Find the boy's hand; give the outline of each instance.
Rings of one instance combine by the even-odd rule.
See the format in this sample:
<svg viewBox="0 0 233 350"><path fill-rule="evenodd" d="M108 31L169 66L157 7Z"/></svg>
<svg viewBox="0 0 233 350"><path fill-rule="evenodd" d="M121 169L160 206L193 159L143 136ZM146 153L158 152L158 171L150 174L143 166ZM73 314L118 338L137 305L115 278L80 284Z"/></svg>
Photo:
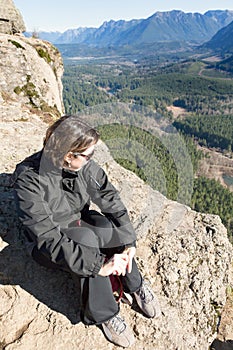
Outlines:
<svg viewBox="0 0 233 350"><path fill-rule="evenodd" d="M119 275L125 275L127 266L128 264L128 257L127 253L124 252L120 254L114 254L101 268L98 274L102 276L108 276L112 274Z"/></svg>

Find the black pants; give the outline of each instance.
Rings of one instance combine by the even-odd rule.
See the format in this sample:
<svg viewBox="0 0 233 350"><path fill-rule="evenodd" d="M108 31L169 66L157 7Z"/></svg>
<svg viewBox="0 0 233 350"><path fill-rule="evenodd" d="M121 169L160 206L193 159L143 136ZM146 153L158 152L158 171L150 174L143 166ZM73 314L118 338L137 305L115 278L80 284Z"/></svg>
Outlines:
<svg viewBox="0 0 233 350"><path fill-rule="evenodd" d="M80 284L81 306L81 318L84 323L90 325L103 323L111 318L119 312L119 306L114 297L111 284L109 277L105 277L98 275L94 277L79 277ZM111 257L114 253L121 253L125 247L111 245L113 230L112 224L106 217L95 211L90 211L82 218L80 227L71 227L65 230L64 233L73 240L78 243L90 246L97 246L107 257ZM126 276L120 276L124 291L128 293L132 293L139 289L142 282L142 277L133 258L132 270L131 273L126 272ZM42 261L37 251L33 251L33 256L36 261L41 264L48 267L56 267L53 262L51 266L50 262L46 265L45 259Z"/></svg>

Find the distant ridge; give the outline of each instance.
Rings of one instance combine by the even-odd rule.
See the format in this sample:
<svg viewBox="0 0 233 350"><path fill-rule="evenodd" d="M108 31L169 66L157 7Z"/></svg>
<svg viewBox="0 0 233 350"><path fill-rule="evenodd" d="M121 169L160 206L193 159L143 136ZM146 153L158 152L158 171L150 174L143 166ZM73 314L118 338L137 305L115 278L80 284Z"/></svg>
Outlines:
<svg viewBox="0 0 233 350"><path fill-rule="evenodd" d="M211 39L220 29L226 26L233 21L233 11L227 10L220 10L208 11L204 14L196 13L185 13L182 11L175 10L167 12L157 12L145 19L135 19L128 21L123 20L115 21L111 20L103 23L99 28L85 28L69 29L63 33L57 32L38 32L40 39L48 40L55 44L73 44L75 43L98 47L115 46L146 44L163 41L188 41L200 44ZM32 33L26 33L28 37Z"/></svg>
<svg viewBox="0 0 233 350"><path fill-rule="evenodd" d="M217 53L225 54L229 53L233 54L233 20L230 24L220 30L213 36L211 40L206 43L201 47L205 48L210 49L216 52Z"/></svg>

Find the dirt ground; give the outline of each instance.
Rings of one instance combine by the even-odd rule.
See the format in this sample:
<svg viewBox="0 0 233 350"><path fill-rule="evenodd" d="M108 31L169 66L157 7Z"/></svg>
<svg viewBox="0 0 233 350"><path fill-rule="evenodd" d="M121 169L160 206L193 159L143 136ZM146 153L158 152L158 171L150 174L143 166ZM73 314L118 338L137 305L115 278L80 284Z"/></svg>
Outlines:
<svg viewBox="0 0 233 350"><path fill-rule="evenodd" d="M205 155L205 157L201 160L199 168L197 174L197 176L204 176L210 179L214 179L218 181L226 188L233 192L233 185L230 186L225 183L224 179L224 175L227 176L231 177L233 180L233 154L225 155L215 150L213 150L203 147L198 146L198 150L199 148Z"/></svg>

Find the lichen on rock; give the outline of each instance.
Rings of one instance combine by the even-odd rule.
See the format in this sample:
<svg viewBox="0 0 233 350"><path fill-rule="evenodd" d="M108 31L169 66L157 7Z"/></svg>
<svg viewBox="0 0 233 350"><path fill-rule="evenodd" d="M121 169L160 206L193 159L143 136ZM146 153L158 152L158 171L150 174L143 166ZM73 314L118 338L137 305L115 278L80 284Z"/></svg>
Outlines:
<svg viewBox="0 0 233 350"><path fill-rule="evenodd" d="M45 104L51 107L51 111L56 108L55 117L62 114L64 110L62 99L62 85L61 78L63 74L63 64L61 56L57 49L51 44L43 40L32 38L26 38L22 35L17 37L12 35L0 34L0 43L1 45L0 60L5 62L0 71L0 91L3 101L5 96L11 96L12 101L17 101L30 108L37 108L40 112ZM39 51L44 53L43 57L37 52Z"/></svg>

